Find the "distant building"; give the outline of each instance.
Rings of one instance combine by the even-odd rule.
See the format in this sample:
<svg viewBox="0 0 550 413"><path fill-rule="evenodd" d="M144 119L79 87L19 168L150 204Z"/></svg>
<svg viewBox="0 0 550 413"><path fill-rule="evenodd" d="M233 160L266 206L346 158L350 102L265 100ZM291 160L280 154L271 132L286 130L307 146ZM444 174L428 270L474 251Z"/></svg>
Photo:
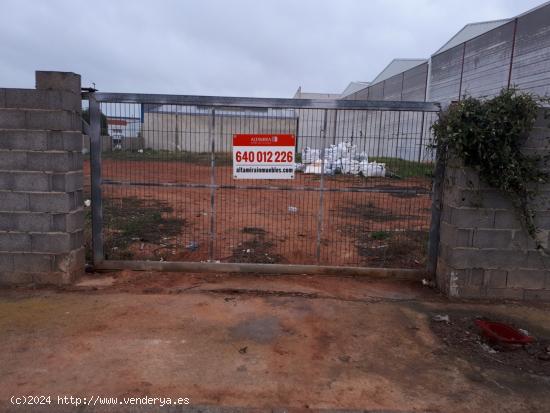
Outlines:
<svg viewBox="0 0 550 413"><path fill-rule="evenodd" d="M445 105L464 96L489 97L497 94L504 88L511 86L541 96L550 95L550 2L546 2L535 8L512 18L467 24L445 43L428 59L395 59L368 85L351 93L342 93L342 99L367 100L437 101Z"/></svg>
<svg viewBox="0 0 550 413"><path fill-rule="evenodd" d="M351 81L341 94L341 99L342 99L360 90L364 89L369 86L372 82L358 81Z"/></svg>
<svg viewBox="0 0 550 413"><path fill-rule="evenodd" d="M141 119L138 117L129 117L111 116L107 116L107 123L108 133L111 137L132 138L137 138L139 134L141 127Z"/></svg>
<svg viewBox="0 0 550 413"><path fill-rule="evenodd" d="M302 92L302 89L300 85L295 93L293 97L293 98L298 99L338 99L342 96L341 95L340 93L320 93Z"/></svg>

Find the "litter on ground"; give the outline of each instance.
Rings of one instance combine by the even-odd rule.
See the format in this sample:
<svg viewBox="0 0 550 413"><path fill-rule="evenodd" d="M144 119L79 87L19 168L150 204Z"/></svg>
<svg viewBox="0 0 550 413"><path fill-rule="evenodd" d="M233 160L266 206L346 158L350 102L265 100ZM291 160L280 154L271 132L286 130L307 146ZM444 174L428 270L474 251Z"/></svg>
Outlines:
<svg viewBox="0 0 550 413"><path fill-rule="evenodd" d="M297 164L296 169L302 171L307 174L322 174L331 175L339 173L343 174L360 175L367 177L382 177L386 176L386 167L384 163L373 162L369 162L366 152L358 152L357 146L348 141L344 141L335 145L331 145L327 148L319 149L307 147L303 149L301 154L302 164Z"/></svg>

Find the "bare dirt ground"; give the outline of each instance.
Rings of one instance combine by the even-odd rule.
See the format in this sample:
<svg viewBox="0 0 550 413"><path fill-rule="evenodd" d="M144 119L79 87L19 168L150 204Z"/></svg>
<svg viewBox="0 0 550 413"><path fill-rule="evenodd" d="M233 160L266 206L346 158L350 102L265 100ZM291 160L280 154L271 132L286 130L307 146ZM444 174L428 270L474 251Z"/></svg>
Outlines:
<svg viewBox="0 0 550 413"><path fill-rule="evenodd" d="M429 289L413 283L369 281L363 278L146 273L123 272L85 278L75 286L63 289L13 289L0 292L0 411L74 411L55 408L14 408L8 405L10 395L139 396L190 397L192 406L220 406L234 410L277 411L327 410L405 412L544 412L550 404L550 362L540 357L544 348L515 350L514 355L485 350L472 326L475 317L486 317L528 330L541 344L550 338L550 306L541 304L448 301ZM117 407L112 410L86 407L83 411L185 411L176 409ZM450 324L432 321L435 314L449 314Z"/></svg>
<svg viewBox="0 0 550 413"><path fill-rule="evenodd" d="M212 247L214 260L233 262L272 262L298 264L316 264L318 220L322 210L322 233L320 245L320 263L328 265L351 265L420 268L424 267L430 216L430 179L425 177L412 177L404 179L380 178L367 178L345 175L326 177L325 188L335 191L324 193L323 205L320 209L320 192L311 189L319 188L319 176L299 174L294 181L238 181L243 185L271 185L284 186L295 190L249 189L217 189L215 197L214 215L211 214L210 189L148 186L125 186L103 185L104 202L109 209L106 214L106 221L107 256L116 259L126 258L159 260L200 261L208 259ZM180 162L132 161L106 159L103 163L103 179L135 183L192 184L210 184L210 167L206 165ZM132 216L138 208L163 208L162 219L171 219L177 230L152 240L133 233L120 245L125 235L117 224L117 215ZM235 185L230 166L216 166L215 183L222 185ZM344 189L348 190L370 188L381 192L336 192ZM214 241L210 245L210 229L212 218L215 230ZM85 173L89 174L89 164L85 163Z"/></svg>

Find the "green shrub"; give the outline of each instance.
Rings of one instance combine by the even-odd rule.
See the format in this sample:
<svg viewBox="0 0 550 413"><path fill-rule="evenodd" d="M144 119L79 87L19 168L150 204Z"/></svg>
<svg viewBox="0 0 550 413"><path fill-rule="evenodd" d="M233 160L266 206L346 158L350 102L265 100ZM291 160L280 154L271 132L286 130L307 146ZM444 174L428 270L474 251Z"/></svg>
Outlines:
<svg viewBox="0 0 550 413"><path fill-rule="evenodd" d="M482 100L469 97L452 105L440 114L439 119L433 124L434 140L431 146L442 152L451 154L462 160L465 166L473 168L487 184L497 189L511 200L529 234L535 239L537 231L534 222L534 212L529 204L539 192L538 185L548 182L549 176L539 166L543 157L526 155L520 151L536 120L538 109L538 101L531 94L521 93L514 89L509 89L490 99Z"/></svg>

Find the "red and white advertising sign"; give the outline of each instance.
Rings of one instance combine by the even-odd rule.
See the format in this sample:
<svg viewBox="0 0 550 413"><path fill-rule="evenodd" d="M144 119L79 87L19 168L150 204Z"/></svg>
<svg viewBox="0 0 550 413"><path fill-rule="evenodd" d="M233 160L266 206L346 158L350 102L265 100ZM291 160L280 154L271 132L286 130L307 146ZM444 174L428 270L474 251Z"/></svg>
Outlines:
<svg viewBox="0 0 550 413"><path fill-rule="evenodd" d="M235 179L293 179L295 168L295 136L288 134L237 134L233 136L233 175Z"/></svg>

